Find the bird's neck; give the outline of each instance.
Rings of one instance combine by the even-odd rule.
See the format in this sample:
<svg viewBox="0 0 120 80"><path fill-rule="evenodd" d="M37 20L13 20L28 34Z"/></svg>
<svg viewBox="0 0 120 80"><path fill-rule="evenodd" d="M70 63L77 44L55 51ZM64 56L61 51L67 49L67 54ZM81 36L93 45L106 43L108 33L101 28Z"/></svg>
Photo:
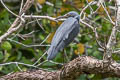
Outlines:
<svg viewBox="0 0 120 80"><path fill-rule="evenodd" d="M79 14L78 16L73 17L76 19L77 19L78 23L80 19L80 18Z"/></svg>

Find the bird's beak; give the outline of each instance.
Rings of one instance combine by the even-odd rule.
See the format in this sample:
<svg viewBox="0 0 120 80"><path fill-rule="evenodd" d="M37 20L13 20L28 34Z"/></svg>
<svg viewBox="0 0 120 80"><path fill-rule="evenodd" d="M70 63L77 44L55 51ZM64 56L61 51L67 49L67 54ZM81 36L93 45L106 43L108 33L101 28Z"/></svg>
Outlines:
<svg viewBox="0 0 120 80"><path fill-rule="evenodd" d="M63 18L67 18L68 17L65 13L65 15L57 17L56 20Z"/></svg>

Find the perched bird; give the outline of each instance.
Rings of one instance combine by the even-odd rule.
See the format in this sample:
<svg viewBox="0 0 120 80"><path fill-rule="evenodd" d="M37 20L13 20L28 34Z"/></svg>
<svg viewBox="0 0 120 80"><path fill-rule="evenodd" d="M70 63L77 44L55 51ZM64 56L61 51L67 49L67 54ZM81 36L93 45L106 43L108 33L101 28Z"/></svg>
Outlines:
<svg viewBox="0 0 120 80"><path fill-rule="evenodd" d="M60 26L57 30L52 40L50 48L48 50L47 55L48 53L47 60L51 60L55 58L59 51L63 50L64 48L65 47L71 43L77 35L79 32L80 28L80 24L79 23L80 17L78 13L74 11L70 11L72 12L69 12L63 16L58 17L57 19L62 18L67 18Z"/></svg>

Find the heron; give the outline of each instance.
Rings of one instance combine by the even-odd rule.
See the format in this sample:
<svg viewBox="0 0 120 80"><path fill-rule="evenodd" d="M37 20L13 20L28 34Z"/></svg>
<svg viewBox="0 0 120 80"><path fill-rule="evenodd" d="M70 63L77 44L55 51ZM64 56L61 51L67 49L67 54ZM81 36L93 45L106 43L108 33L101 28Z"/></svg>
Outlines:
<svg viewBox="0 0 120 80"><path fill-rule="evenodd" d="M50 47L47 52L48 56L47 55L47 60L51 60L55 58L57 54L61 51L67 46L71 43L78 34L80 30L80 26L79 21L80 21L80 17L78 13L74 11L71 11L66 14L55 19L66 18L67 18L58 28L55 33L55 34L52 39Z"/></svg>

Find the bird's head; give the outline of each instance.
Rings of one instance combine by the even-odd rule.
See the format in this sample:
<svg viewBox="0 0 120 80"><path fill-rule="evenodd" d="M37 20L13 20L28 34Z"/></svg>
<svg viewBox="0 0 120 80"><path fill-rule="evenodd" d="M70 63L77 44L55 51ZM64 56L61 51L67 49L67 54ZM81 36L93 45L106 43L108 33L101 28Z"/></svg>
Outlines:
<svg viewBox="0 0 120 80"><path fill-rule="evenodd" d="M72 17L78 19L79 22L80 17L78 13L74 11L71 11L62 16L57 17L56 19L67 18Z"/></svg>
<svg viewBox="0 0 120 80"><path fill-rule="evenodd" d="M67 13L63 16L68 17L75 17L79 15L78 13L74 11L71 11Z"/></svg>

